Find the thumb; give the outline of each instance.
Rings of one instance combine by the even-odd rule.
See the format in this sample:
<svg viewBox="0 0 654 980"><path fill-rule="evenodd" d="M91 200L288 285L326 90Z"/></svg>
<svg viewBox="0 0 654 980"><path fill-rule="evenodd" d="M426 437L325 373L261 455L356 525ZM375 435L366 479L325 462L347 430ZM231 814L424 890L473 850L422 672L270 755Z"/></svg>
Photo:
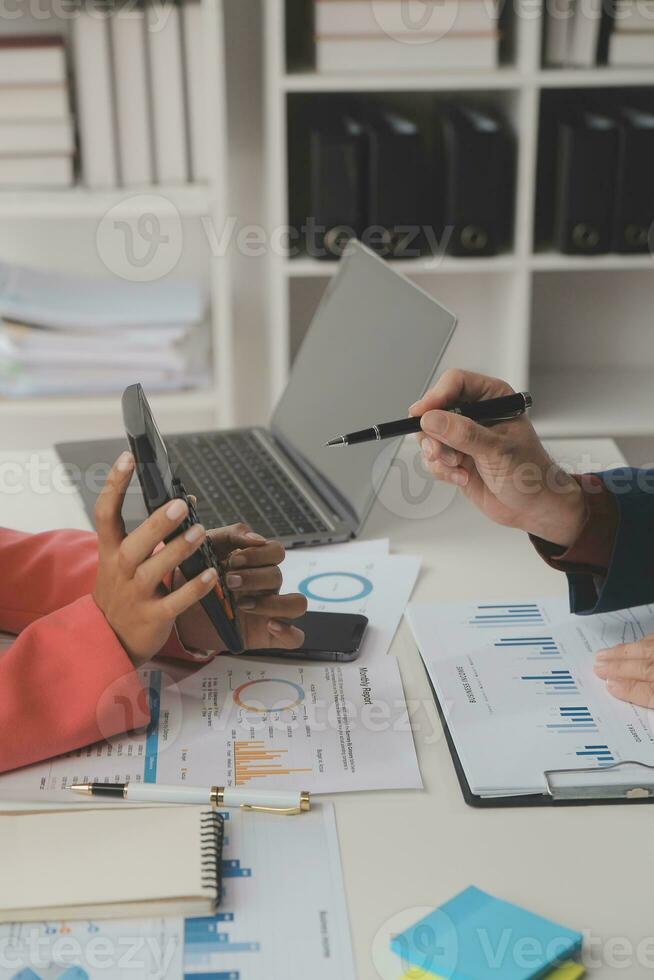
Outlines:
<svg viewBox="0 0 654 980"><path fill-rule="evenodd" d="M489 429L455 413L438 410L432 410L422 416L421 426L426 435L430 436L465 454L475 458L483 454L491 454L498 453L501 448L501 439Z"/></svg>

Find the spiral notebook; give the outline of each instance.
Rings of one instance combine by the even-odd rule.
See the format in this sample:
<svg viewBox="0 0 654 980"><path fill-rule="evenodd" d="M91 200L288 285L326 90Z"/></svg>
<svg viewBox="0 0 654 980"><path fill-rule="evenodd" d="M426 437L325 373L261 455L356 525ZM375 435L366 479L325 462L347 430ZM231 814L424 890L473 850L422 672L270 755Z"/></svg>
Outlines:
<svg viewBox="0 0 654 980"><path fill-rule="evenodd" d="M61 811L0 816L0 922L41 921L45 919L73 919L172 916L204 916L213 914L220 902L223 834L224 823L221 814L198 807L160 808L134 808L127 804L121 809Z"/></svg>

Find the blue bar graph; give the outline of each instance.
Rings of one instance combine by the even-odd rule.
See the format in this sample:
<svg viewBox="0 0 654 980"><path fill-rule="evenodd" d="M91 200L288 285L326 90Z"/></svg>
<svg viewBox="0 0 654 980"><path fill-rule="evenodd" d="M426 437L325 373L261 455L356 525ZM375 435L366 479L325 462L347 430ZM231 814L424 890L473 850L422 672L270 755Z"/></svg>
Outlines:
<svg viewBox="0 0 654 980"><path fill-rule="evenodd" d="M520 679L524 681L532 681L537 682L544 687L543 693L547 694L562 693L573 694L577 692L577 687L576 682L569 670L563 669L556 669L543 674L529 675L522 675Z"/></svg>
<svg viewBox="0 0 654 980"><path fill-rule="evenodd" d="M556 723L547 724L545 728L558 732L565 733L569 733L577 731L598 731L597 726L590 710L586 707L581 706L579 707L562 707L558 708L558 716L560 720Z"/></svg>
<svg viewBox="0 0 654 980"><path fill-rule="evenodd" d="M240 971L234 971L220 972L184 973L184 980L239 980L240 976Z"/></svg>
<svg viewBox="0 0 654 980"><path fill-rule="evenodd" d="M151 719L147 729L145 749L143 783L156 783L158 758L158 742L161 693L161 671L153 670L150 675L148 693L149 710Z"/></svg>
<svg viewBox="0 0 654 980"><path fill-rule="evenodd" d="M477 612L469 622L473 626L480 628L493 628L509 626L534 625L545 625L540 608L537 603L517 603L515 604L483 604L476 607Z"/></svg>
<svg viewBox="0 0 654 980"><path fill-rule="evenodd" d="M252 873L251 868L242 868L239 860L224 860L222 864L222 872L223 878L247 877L251 877Z"/></svg>
<svg viewBox="0 0 654 980"><path fill-rule="evenodd" d="M211 969L214 956L229 953L258 952L260 948L260 944L256 942L244 941L232 941L228 932L224 931L224 923L234 922L234 915L229 913L210 917L187 919L185 923L184 940L184 965L186 970L199 966ZM207 976L230 976L233 974L216 974L208 973ZM193 976L199 976L193 972Z"/></svg>
<svg viewBox="0 0 654 980"><path fill-rule="evenodd" d="M615 758L607 745L597 744L599 745L585 745L583 750L578 750L575 754L579 757L593 759L597 761L598 766L605 766L615 763Z"/></svg>
<svg viewBox="0 0 654 980"><path fill-rule="evenodd" d="M562 654L555 640L549 636L520 637L502 637L494 644L495 648L512 651L517 654L522 654L529 660L554 659L561 659Z"/></svg>

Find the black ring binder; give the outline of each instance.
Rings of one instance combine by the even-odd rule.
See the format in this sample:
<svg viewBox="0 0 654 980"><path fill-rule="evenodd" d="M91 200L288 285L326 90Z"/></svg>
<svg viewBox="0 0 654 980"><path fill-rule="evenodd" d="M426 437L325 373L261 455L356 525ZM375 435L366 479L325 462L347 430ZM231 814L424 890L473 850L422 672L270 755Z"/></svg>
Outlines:
<svg viewBox="0 0 654 980"><path fill-rule="evenodd" d="M202 883L204 887L213 888L215 892L212 908L217 909L220 905L222 897L222 879L224 828L224 818L222 814L215 811L202 813L201 825Z"/></svg>

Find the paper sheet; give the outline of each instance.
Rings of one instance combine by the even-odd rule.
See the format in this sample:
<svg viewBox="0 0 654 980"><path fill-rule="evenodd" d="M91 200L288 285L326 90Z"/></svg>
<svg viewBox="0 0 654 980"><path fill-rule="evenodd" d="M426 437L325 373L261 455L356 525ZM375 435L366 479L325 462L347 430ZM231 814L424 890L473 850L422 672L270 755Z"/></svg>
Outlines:
<svg viewBox="0 0 654 980"><path fill-rule="evenodd" d="M654 605L589 617L570 615L566 602L555 598L528 602L435 603L410 605L407 615L418 646L438 694L473 793L484 795L506 795L545 792L544 770L587 768L596 771L614 762L632 760L654 765L654 712L617 700L609 695L604 682L593 673L594 655L598 650L654 633Z"/></svg>
<svg viewBox="0 0 654 980"><path fill-rule="evenodd" d="M0 800L80 802L67 788L75 782L136 780L169 784L277 787L324 793L395 788L418 788L422 785L398 666L395 657L381 657L373 664L290 665L222 655L175 685L158 668L143 671L153 721L148 731L119 737L0 777Z"/></svg>
<svg viewBox="0 0 654 980"><path fill-rule="evenodd" d="M197 975L254 980L284 976L285 980L355 979L334 814L331 805L320 805L298 818L277 818L228 810L225 841L226 876L223 902L218 916L198 919L166 919L95 922L53 922L0 927L0 980L111 980L180 980Z"/></svg>
<svg viewBox="0 0 654 980"><path fill-rule="evenodd" d="M321 551L294 551L289 553L282 565L284 591L299 591L307 597L310 611L356 613L366 615L369 621L357 665L375 664L387 653L412 592L420 570L420 558L408 555L385 555L365 551L366 542L354 546L355 550L343 550L336 554L325 554Z"/></svg>

